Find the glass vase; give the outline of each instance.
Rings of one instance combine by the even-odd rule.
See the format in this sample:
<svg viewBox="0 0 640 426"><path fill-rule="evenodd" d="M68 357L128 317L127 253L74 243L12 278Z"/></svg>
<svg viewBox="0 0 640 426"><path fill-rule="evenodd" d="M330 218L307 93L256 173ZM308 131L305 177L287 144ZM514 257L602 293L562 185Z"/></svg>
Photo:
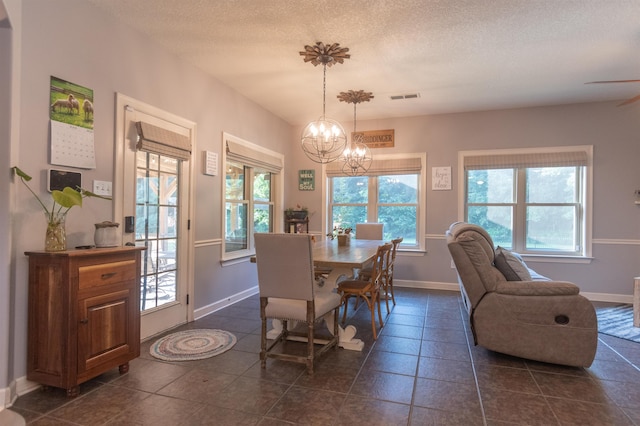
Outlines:
<svg viewBox="0 0 640 426"><path fill-rule="evenodd" d="M66 212L62 213L47 214L45 215L47 220L47 226L45 240L45 251L49 252L66 251L66 230L65 226L66 216Z"/></svg>

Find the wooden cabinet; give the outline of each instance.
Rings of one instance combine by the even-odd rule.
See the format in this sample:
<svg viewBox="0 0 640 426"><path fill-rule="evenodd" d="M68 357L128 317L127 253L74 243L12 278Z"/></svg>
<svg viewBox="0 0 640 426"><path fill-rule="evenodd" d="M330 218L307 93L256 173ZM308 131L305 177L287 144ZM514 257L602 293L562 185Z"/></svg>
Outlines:
<svg viewBox="0 0 640 426"><path fill-rule="evenodd" d="M120 247L103 249L73 250L58 252L25 252L29 259L29 291L27 379L46 385L66 389L69 396L77 396L78 385L118 366L121 374L128 371L130 361L140 355L140 267L142 247Z"/></svg>

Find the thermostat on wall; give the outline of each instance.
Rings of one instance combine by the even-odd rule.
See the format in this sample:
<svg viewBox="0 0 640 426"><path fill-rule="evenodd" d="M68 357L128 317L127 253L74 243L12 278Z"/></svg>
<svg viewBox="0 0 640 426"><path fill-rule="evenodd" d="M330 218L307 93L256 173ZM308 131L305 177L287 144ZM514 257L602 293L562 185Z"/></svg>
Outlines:
<svg viewBox="0 0 640 426"><path fill-rule="evenodd" d="M82 176L80 172L65 171L61 170L49 169L47 176L47 188L50 192L54 190L62 190L66 187L70 187L76 189L82 186Z"/></svg>

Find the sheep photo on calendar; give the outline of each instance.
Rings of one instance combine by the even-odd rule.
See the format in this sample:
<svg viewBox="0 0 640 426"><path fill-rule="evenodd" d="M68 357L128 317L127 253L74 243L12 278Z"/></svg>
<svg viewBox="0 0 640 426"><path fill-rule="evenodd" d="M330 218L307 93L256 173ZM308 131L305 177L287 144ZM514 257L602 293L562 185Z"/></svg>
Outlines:
<svg viewBox="0 0 640 426"><path fill-rule="evenodd" d="M77 85L56 77L52 76L50 86L50 119L53 120L89 129L93 129L94 116L93 97L93 90L82 86Z"/></svg>

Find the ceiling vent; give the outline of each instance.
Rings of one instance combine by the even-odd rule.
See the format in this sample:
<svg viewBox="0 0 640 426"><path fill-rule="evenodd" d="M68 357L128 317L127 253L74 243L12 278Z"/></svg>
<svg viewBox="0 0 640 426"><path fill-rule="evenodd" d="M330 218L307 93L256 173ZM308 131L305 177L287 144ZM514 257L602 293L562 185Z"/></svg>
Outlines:
<svg viewBox="0 0 640 426"><path fill-rule="evenodd" d="M411 93L413 94L397 95L391 95L390 98L392 100L413 99L415 99L420 97L419 93Z"/></svg>

